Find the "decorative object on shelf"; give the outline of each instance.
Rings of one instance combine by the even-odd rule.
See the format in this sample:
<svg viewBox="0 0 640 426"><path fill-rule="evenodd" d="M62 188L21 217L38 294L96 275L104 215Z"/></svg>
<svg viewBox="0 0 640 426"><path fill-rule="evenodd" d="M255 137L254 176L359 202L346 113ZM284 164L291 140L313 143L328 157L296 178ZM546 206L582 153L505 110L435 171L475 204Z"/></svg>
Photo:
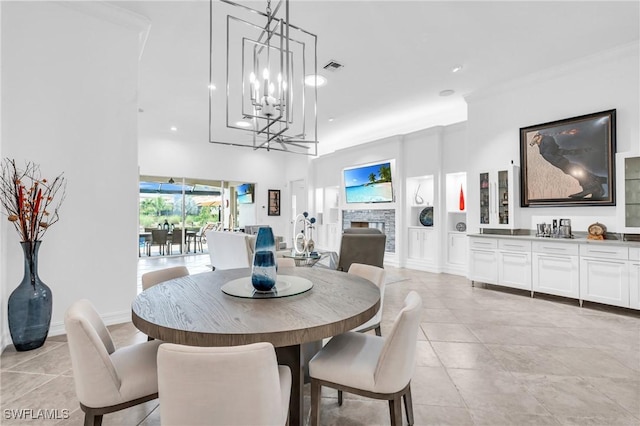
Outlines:
<svg viewBox="0 0 640 426"><path fill-rule="evenodd" d="M426 207L420 212L419 219L420 223L424 226L433 226L433 207Z"/></svg>
<svg viewBox="0 0 640 426"><path fill-rule="evenodd" d="M460 232L465 232L466 230L466 224L463 222L458 222L455 227L456 227L456 230Z"/></svg>
<svg viewBox="0 0 640 426"><path fill-rule="evenodd" d="M423 204L424 200L419 194L420 184L418 184L414 196L414 201L416 205L420 205Z"/></svg>
<svg viewBox="0 0 640 426"><path fill-rule="evenodd" d="M312 237L312 232L315 227L316 219L313 217L309 217L308 212L304 212L296 217L295 224L301 223L302 228L298 233L295 225L294 228L294 249L297 254L303 254L308 257L315 249L315 244Z"/></svg>
<svg viewBox="0 0 640 426"><path fill-rule="evenodd" d="M459 210L461 211L465 210L465 202L463 190L462 184L460 188L459 203Z"/></svg>
<svg viewBox="0 0 640 426"><path fill-rule="evenodd" d="M18 169L14 160L4 159L0 181L0 200L9 220L14 226L20 237L24 258L24 276L20 284L11 294L8 301L8 324L13 343L17 351L31 350L42 346L48 334L52 310L52 292L40 279L38 272L38 254L42 238L48 229L59 220L58 210L66 195L66 183L62 173L52 181L42 178L39 166L31 162L26 163L24 169Z"/></svg>
<svg viewBox="0 0 640 426"><path fill-rule="evenodd" d="M615 205L615 166L614 155L616 151L616 109L520 128L521 186L521 203L522 207L537 206L574 206L597 205Z"/></svg>
<svg viewBox="0 0 640 426"><path fill-rule="evenodd" d="M317 155L317 86L322 84L323 77L318 75L317 58L317 36L290 23L290 0L278 0L272 10L271 0L267 0L262 11L229 0L219 1L210 0L209 125L209 142L257 149L276 150L307 155Z"/></svg>
<svg viewBox="0 0 640 426"><path fill-rule="evenodd" d="M607 230L606 226L598 222L591 224L588 228L588 234L587 239L592 240L605 240Z"/></svg>

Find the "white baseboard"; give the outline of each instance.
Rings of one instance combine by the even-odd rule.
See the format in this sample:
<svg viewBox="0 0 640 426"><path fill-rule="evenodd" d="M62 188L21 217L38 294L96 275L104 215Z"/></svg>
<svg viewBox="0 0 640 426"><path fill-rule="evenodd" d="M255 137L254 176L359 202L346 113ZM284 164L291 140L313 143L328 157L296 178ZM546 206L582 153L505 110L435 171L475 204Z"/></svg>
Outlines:
<svg viewBox="0 0 640 426"><path fill-rule="evenodd" d="M131 311L129 310L102 315L101 318L106 325L112 325L124 323L131 321ZM63 320L58 322L52 322L50 326L48 336L56 336L66 334ZM12 344L11 337L8 329L7 332L2 334L0 345L3 351L8 346Z"/></svg>

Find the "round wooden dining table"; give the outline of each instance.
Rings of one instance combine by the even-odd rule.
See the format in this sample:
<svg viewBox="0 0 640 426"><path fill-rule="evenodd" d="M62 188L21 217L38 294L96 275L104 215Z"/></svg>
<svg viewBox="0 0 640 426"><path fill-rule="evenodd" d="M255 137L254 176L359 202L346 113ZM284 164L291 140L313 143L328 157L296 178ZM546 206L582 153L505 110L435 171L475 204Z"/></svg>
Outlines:
<svg viewBox="0 0 640 426"><path fill-rule="evenodd" d="M298 277L311 281L313 287L308 291L291 296L276 298L244 298L231 296L222 291L223 285L237 279L250 276L250 268L212 271L174 279L149 288L138 295L132 304L132 321L137 328L149 336L163 341L193 346L231 346L262 342L270 342L275 346L279 364L290 366L292 374L292 384L289 417L290 425L302 425L304 420L303 410L304 362L303 346L350 330L364 323L375 315L380 305L379 289L371 282L355 275L323 268L280 268L278 275Z"/></svg>

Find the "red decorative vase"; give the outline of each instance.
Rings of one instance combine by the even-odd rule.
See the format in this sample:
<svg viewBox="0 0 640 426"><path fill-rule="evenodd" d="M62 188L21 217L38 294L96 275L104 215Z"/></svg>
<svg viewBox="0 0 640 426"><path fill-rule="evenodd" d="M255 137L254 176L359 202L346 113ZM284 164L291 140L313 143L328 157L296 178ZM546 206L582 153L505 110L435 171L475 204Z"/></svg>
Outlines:
<svg viewBox="0 0 640 426"><path fill-rule="evenodd" d="M460 191L459 202L459 210L462 211L465 209L465 203L463 190L461 185Z"/></svg>

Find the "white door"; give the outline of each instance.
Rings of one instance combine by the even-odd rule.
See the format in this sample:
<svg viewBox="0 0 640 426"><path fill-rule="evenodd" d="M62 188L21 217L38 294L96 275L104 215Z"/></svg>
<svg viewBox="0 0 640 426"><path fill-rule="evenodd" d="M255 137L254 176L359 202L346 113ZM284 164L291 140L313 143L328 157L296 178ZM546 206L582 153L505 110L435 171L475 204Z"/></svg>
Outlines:
<svg viewBox="0 0 640 426"><path fill-rule="evenodd" d="M294 229L299 229L294 226L294 222L297 215L307 211L307 189L305 180L301 179L301 180L290 181L291 210L290 215L290 223L287 241L287 247L294 247L293 237Z"/></svg>

